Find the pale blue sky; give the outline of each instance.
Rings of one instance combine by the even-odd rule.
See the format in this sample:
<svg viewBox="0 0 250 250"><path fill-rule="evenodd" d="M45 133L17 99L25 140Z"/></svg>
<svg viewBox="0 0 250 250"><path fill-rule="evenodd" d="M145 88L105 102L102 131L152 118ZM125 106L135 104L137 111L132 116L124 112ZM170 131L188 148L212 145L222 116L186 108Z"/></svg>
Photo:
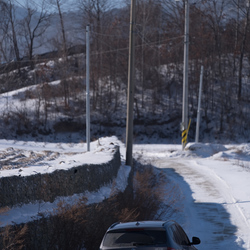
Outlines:
<svg viewBox="0 0 250 250"><path fill-rule="evenodd" d="M38 8L41 7L41 0L13 0L13 2L17 5L21 7L26 5L27 1L28 1L28 3L38 7ZM78 0L66 0L64 1L68 4L63 4L63 11L72 10L74 9L78 2ZM123 0L114 0L117 2L117 6L119 7L122 6L125 1ZM56 8L52 8L51 9L51 4L50 7L52 12L53 10L54 9L56 12ZM49 0L45 0L46 3L48 3L51 1Z"/></svg>

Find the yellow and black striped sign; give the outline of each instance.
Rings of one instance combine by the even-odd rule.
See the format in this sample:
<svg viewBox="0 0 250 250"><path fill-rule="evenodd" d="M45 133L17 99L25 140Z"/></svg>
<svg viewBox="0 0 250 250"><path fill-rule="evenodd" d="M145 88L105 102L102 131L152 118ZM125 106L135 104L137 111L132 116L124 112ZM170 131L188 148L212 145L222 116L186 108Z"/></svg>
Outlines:
<svg viewBox="0 0 250 250"><path fill-rule="evenodd" d="M187 139L190 126L191 122L191 118L189 121L188 128L182 131L182 143L184 149L187 143Z"/></svg>

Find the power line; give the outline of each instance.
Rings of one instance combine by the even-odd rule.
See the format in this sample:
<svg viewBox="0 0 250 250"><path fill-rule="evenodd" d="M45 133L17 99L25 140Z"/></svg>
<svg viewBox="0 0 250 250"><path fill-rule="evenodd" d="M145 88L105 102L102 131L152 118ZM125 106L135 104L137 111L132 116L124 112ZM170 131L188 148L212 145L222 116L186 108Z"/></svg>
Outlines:
<svg viewBox="0 0 250 250"><path fill-rule="evenodd" d="M156 49L151 46L155 44L159 46L165 45L167 44L162 44L162 42L172 41L179 38L183 38L184 37L183 35L176 37L163 40L152 42L146 41L145 36L144 38L141 34L141 32L139 32L137 33L142 40L147 45L153 49L155 50Z"/></svg>
<svg viewBox="0 0 250 250"><path fill-rule="evenodd" d="M57 7L53 4L48 1L49 0L44 0L46 4L47 3L50 7L51 5L57 12Z"/></svg>
<svg viewBox="0 0 250 250"><path fill-rule="evenodd" d="M34 2L33 0L30 0L33 4L38 6L42 9L43 9L43 5L42 4L38 4L38 2Z"/></svg>
<svg viewBox="0 0 250 250"><path fill-rule="evenodd" d="M94 34L106 37L124 37L124 35L113 35L105 34L91 31L93 32L90 33Z"/></svg>
<svg viewBox="0 0 250 250"><path fill-rule="evenodd" d="M127 47L123 47L125 48L120 48L109 50L97 52L93 52L89 55L93 56L105 54L117 52L127 51L129 48ZM163 46L168 45L168 43L161 43L163 42L171 41L172 40L183 37L184 36L179 36L181 37L177 37L169 39L162 40L160 44L159 43L159 41L155 42L147 43L147 44L151 49L155 49L151 47L152 45ZM38 59L30 60L26 59L28 60L22 60L22 62L29 62L33 61L40 62L45 62L46 60L47 59ZM52 57L54 58L49 58L48 60L56 60L60 57ZM136 45L135 48L140 48L145 45L142 44L140 45ZM183 43L182 42L175 44L174 48L180 46L178 45Z"/></svg>
<svg viewBox="0 0 250 250"><path fill-rule="evenodd" d="M23 8L26 9L26 7L18 1L16 0L14 0L15 2Z"/></svg>

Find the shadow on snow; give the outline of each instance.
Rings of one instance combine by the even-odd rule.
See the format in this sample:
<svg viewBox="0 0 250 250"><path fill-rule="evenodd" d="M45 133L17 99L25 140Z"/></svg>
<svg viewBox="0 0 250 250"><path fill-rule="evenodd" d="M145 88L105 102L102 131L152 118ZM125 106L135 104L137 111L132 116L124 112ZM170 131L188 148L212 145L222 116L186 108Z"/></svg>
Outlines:
<svg viewBox="0 0 250 250"><path fill-rule="evenodd" d="M166 174L168 179L174 184L177 185L180 192L180 200L182 208L174 217L175 220L181 224L191 240L192 236L198 236L201 240L201 244L196 247L199 249L205 250L214 249L234 249L241 250L245 249L237 244L237 227L233 225L230 219L230 214L226 210L222 204L214 203L199 203L194 200L192 196L192 191L187 183L182 176L177 173L174 168L160 168Z"/></svg>

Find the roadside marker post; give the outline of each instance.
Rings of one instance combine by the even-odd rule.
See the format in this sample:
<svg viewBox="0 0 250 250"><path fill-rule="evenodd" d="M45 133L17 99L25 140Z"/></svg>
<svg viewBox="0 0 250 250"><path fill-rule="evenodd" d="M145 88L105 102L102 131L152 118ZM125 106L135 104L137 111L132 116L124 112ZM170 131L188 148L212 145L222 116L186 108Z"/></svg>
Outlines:
<svg viewBox="0 0 250 250"><path fill-rule="evenodd" d="M189 123L187 129L183 130L182 133L182 141L183 149L184 149L187 143L188 134L191 122L191 118L189 121Z"/></svg>

